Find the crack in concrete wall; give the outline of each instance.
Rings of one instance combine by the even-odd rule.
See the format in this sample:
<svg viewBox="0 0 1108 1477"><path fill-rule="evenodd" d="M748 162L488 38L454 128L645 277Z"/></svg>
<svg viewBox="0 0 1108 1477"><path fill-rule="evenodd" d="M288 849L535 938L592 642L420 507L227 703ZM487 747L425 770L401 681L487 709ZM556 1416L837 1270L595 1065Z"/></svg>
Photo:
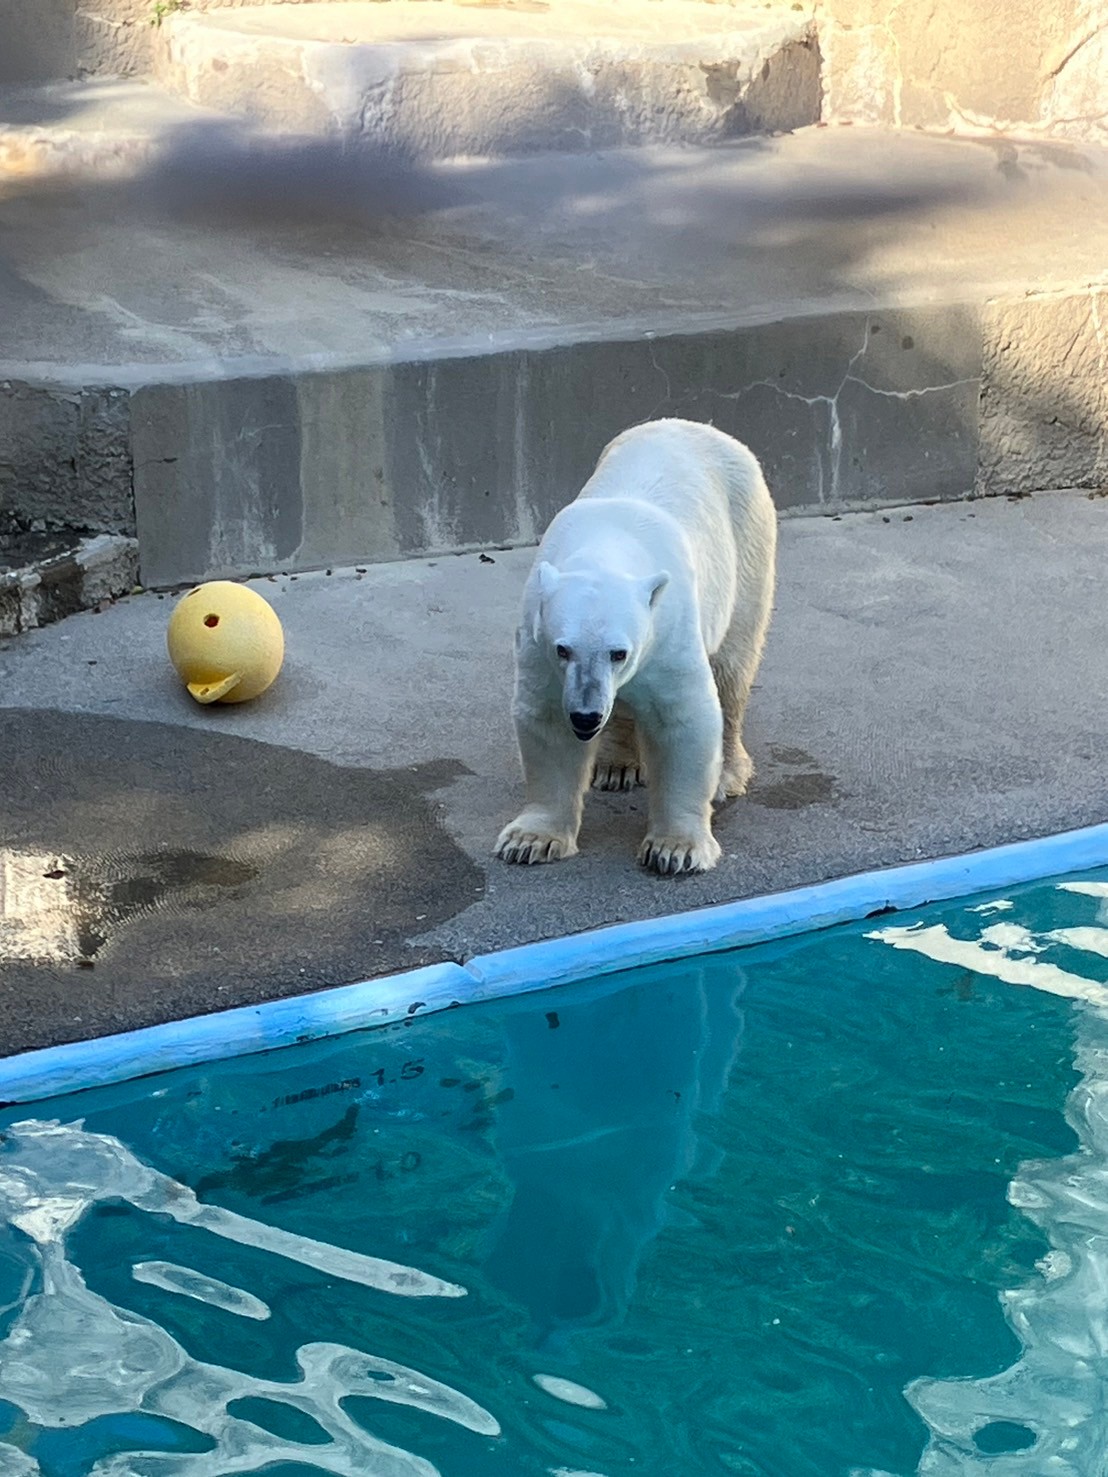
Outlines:
<svg viewBox="0 0 1108 1477"><path fill-rule="evenodd" d="M866 415L860 405L841 407L852 386L865 395L905 405L945 393L949 402L938 410L931 432L944 442L943 453L963 468L947 483L940 467L928 467L923 475L935 477L929 493L935 496L959 496L971 489L972 477L966 480L966 457L958 454L957 443L975 439L974 405L981 378L977 372L932 381L931 371L974 355L979 337L976 324L965 328L963 309L934 313L872 313L861 320L861 344L850 355L833 389L807 394L772 377L757 378L732 391L701 385L696 395L739 407L760 389L779 399L827 412L814 428L815 485L809 496L799 495L795 505L813 504L824 511L858 504L907 501L903 486L913 486L932 454L921 441L920 430L929 412L902 420L894 426L875 424L875 454L867 445ZM934 360L930 354L909 369L910 376L921 370L924 384L880 385L854 372L886 327L900 343L902 354L916 349L916 336L899 331L910 318L923 344L938 337ZM903 464L899 469L887 464L883 449L891 445L903 444ZM758 432L750 424L727 427L744 440L758 440ZM769 445L757 449L771 468L778 459ZM775 479L779 495L787 484L785 475ZM956 392L974 390L972 398Z"/></svg>

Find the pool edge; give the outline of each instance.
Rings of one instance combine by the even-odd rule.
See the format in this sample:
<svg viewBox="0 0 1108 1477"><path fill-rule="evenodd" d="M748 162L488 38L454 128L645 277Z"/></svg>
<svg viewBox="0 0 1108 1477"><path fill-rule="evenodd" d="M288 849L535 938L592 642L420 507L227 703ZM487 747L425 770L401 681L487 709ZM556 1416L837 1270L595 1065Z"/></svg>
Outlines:
<svg viewBox="0 0 1108 1477"><path fill-rule="evenodd" d="M1108 822L1093 826L973 852L864 872L791 890L602 928L557 939L533 942L473 958L465 965L447 962L305 994L0 1058L0 1099L7 1108L216 1060L223 1060L393 1023L461 1005L550 988L645 965L746 946L860 920L879 912L897 911L1108 865Z"/></svg>

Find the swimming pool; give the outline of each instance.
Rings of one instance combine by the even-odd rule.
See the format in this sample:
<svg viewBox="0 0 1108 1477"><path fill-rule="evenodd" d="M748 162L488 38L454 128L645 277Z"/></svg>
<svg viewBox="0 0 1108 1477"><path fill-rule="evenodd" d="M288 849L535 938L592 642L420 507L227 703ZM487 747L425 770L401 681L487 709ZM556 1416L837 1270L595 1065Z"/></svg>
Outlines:
<svg viewBox="0 0 1108 1477"><path fill-rule="evenodd" d="M1108 870L534 994L11 1109L0 1115L0 1473L14 1477L220 1477L233 1472L364 1477L571 1477L735 1473L748 1477L1099 1473L1103 1458L1102 1395L1108 1340Z"/></svg>

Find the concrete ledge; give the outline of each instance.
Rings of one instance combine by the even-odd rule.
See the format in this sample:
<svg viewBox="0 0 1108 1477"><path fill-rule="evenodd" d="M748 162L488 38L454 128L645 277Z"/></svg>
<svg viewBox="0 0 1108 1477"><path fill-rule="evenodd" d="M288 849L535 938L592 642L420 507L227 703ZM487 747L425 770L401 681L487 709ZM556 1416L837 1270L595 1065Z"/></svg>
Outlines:
<svg viewBox="0 0 1108 1477"><path fill-rule="evenodd" d="M965 496L976 476L982 332L980 312L958 306L833 315L725 330L600 342L309 375L250 378L139 388L131 398L137 522L145 584L172 584L209 574L317 567L351 556L372 560L531 542L584 483L606 441L632 423L669 414L710 421L746 441L762 459L779 509L811 512Z"/></svg>
<svg viewBox="0 0 1108 1477"><path fill-rule="evenodd" d="M115 78L104 80L58 81L32 86L11 86L0 88L0 181L8 190L31 181L83 178L104 182L133 177L160 157L173 130L203 125L205 114L162 89L142 83ZM212 117L206 121L226 125L226 119Z"/></svg>
<svg viewBox="0 0 1108 1477"><path fill-rule="evenodd" d="M608 438L639 420L673 414L708 421L746 441L763 460L780 511L814 513L1067 486L1099 491L1108 485L1108 343L1095 327L1108 308L1108 291L1090 287L1064 295L824 315L766 324L337 370L203 379L85 395L80 403L114 404L118 439L106 441L101 461L115 477L100 494L122 522L132 487L144 585L167 586L213 576L310 569L355 560L376 561L532 542L583 483ZM46 484L53 465L41 427L54 424L60 398L46 386L11 389L17 407L36 411L10 440ZM23 508L58 514L80 503L23 494ZM1085 346L1063 372L1055 357L1076 339ZM82 434L103 433L99 418L85 414ZM66 468L69 437L59 434L56 457Z"/></svg>
<svg viewBox="0 0 1108 1477"><path fill-rule="evenodd" d="M416 166L319 141L269 138L204 119L165 131L156 160L123 182L19 180L0 201L0 310L9 360L0 367L0 508L21 520L139 535L144 583L173 584L212 575L300 569L531 541L578 489L609 436L636 421L670 414L711 421L752 444L783 511L828 511L1066 485L1098 491L1108 483L1108 289L1102 243L1108 236L1108 162L1094 150L957 141L856 129L814 129L710 149L645 149ZM80 244L80 272L58 220L62 217Z"/></svg>
<svg viewBox="0 0 1108 1477"><path fill-rule="evenodd" d="M629 424L669 414L708 421L746 441L763 461L779 511L811 514L1071 485L1099 490L1108 484L1108 414L1094 418L1108 382L1108 344L1092 332L1107 293L1092 289L1055 298L829 315L748 327L316 374L149 387L132 395L136 510L145 584L173 584L210 575L321 567L351 557L379 560L531 542L582 485L606 442ZM1038 348L1071 340L1073 324L1086 324L1089 353L1063 377ZM1011 331L1031 316L1038 333ZM1071 430L1080 409L1084 432Z"/></svg>
<svg viewBox="0 0 1108 1477"><path fill-rule="evenodd" d="M7 568L0 565L0 637L19 634L98 605L133 590L138 578L138 545L134 539L102 535L73 542L69 548L50 552L30 563ZM0 553L5 543L0 539Z"/></svg>
<svg viewBox="0 0 1108 1477"><path fill-rule="evenodd" d="M154 64L159 27L155 0L0 0L0 31L5 41L0 53L0 85L91 75L132 75L150 72ZM247 0L189 0L195 7L240 6ZM279 4L302 3L302 0L279 0Z"/></svg>

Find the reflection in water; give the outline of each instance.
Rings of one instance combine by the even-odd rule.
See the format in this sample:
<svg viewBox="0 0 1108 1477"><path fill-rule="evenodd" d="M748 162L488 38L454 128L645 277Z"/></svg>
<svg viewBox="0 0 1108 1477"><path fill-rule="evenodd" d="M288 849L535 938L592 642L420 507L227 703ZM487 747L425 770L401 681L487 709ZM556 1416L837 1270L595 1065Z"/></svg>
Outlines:
<svg viewBox="0 0 1108 1477"><path fill-rule="evenodd" d="M271 1310L263 1301L243 1290L185 1267L163 1261L148 1261L134 1264L132 1271L133 1280L185 1296L245 1318L262 1321L271 1318Z"/></svg>
<svg viewBox="0 0 1108 1477"><path fill-rule="evenodd" d="M555 1398L586 1409L603 1410L607 1408L605 1400L593 1391L577 1383L561 1377L539 1373L533 1376L534 1383L541 1389Z"/></svg>
<svg viewBox="0 0 1108 1477"><path fill-rule="evenodd" d="M667 1220L671 1186L695 1168L710 1174L709 1150L695 1131L698 1117L716 1112L742 1041L744 973L733 965L730 989L708 988L701 968L671 966L647 994L617 988L592 1000L587 1017L565 1012L556 1032L537 1011L521 1011L504 1020L506 1059L513 1079L552 1089L517 1093L497 1109L495 1136L501 1161L512 1186L512 1203L484 1268L486 1276L529 1310L540 1335L614 1322L625 1311L633 1295L639 1262Z"/></svg>
<svg viewBox="0 0 1108 1477"><path fill-rule="evenodd" d="M132 919L151 911L170 898L199 907L223 890L240 886L257 877L257 868L238 859L181 849L93 858L26 852L0 847L0 963L61 964L93 960L110 937Z"/></svg>
<svg viewBox="0 0 1108 1477"><path fill-rule="evenodd" d="M534 1419L565 1435L581 1417L612 1421L604 1388L567 1377L564 1335L621 1318L633 1294L641 1258L666 1223L670 1187L692 1169L710 1170L717 1151L700 1143L696 1119L717 1107L742 1035L742 973L732 965L725 989L695 965L670 973L643 993L625 988L601 989L583 1008L563 1008L556 1031L545 1014L519 1002L487 1040L479 1012L450 1032L441 1061L385 1051L386 1037L369 1037L370 1059L344 1045L346 1069L334 1080L277 1076L252 1133L228 1143L187 1186L144 1165L117 1137L72 1124L23 1122L6 1131L0 1156L0 1216L34 1240L43 1287L25 1290L16 1320L0 1348L0 1394L39 1428L74 1427L123 1411L180 1423L216 1443L204 1454L154 1451L100 1456L89 1477L216 1477L296 1458L317 1469L366 1477L432 1477L430 1462L367 1434L356 1422L358 1395L430 1411L485 1437L499 1434L499 1422L480 1404L410 1368L312 1337L319 1319L300 1321L299 1380L258 1378L218 1363L193 1358L173 1334L126 1308L121 1291L94 1291L66 1251L66 1234L91 1207L115 1200L371 1287L407 1296L458 1298L465 1289L414 1270L287 1233L197 1198L218 1193L258 1206L309 1190L337 1155L365 1204L433 1163L445 1170L446 1215L462 1217L474 1170L487 1159L497 1167L492 1204L473 1248L490 1285L517 1296L547 1354L528 1372L539 1401ZM282 1320L282 1303L252 1279L241 1286L188 1265L188 1255L151 1259L145 1236L127 1259L134 1280L256 1324ZM229 1107L197 1087L159 1118L159 1153L188 1164ZM268 1400L315 1419L331 1441L308 1446L297 1429L274 1434L248 1420L243 1400ZM596 1464L551 1461L542 1470L597 1476ZM447 1101L455 1104L459 1127L450 1134L439 1117ZM268 1123L284 1124L296 1130L258 1141ZM460 1049L468 1070L449 1075Z"/></svg>
<svg viewBox="0 0 1108 1477"><path fill-rule="evenodd" d="M292 1188L302 1184L307 1170L340 1156L350 1148L358 1122L359 1105L355 1103L347 1108L340 1119L311 1136L279 1139L263 1149L252 1146L232 1151L230 1167L203 1175L196 1183L196 1194L206 1195L219 1190L231 1189L267 1204L283 1199Z"/></svg>
<svg viewBox="0 0 1108 1477"><path fill-rule="evenodd" d="M1026 1162L1009 1186L1008 1199L1044 1231L1052 1248L1038 1265L1039 1279L1001 1293L1003 1309L1024 1350L1017 1362L997 1375L976 1379L918 1379L907 1388L907 1398L928 1425L932 1436L918 1468L920 1477L1041 1477L1092 1477L1105 1471L1104 1377L1108 1361L1108 1049L1108 987L1081 974L1082 955L1108 958L1108 882L1061 883L1059 890L1097 900L1096 924L1034 931L1008 922L987 924L976 939L956 938L945 924L884 928L870 936L885 943L1002 980L1088 1003L1076 1016L1075 1064L1082 1077L1067 1103L1067 1117L1081 1143L1076 1155Z"/></svg>
<svg viewBox="0 0 1108 1477"><path fill-rule="evenodd" d="M39 1477L40 1469L34 1460L16 1448L0 1440L0 1472L5 1477Z"/></svg>
<svg viewBox="0 0 1108 1477"><path fill-rule="evenodd" d="M221 1477L299 1458L341 1477L436 1477L433 1465L371 1436L347 1414L340 1403L355 1395L420 1409L487 1436L499 1434L494 1417L466 1396L405 1366L336 1343L305 1343L295 1352L301 1378L292 1382L263 1379L193 1359L171 1335L146 1318L117 1307L91 1290L66 1252L67 1235L92 1206L115 1199L361 1285L408 1297L461 1297L466 1289L408 1267L302 1237L198 1201L190 1189L145 1165L113 1136L86 1132L80 1125L30 1120L6 1130L0 1160L0 1217L31 1238L41 1290L25 1296L0 1350L0 1399L11 1402L38 1428L75 1427L104 1415L141 1412L182 1424L211 1438L212 1448L202 1453L134 1452L101 1458L89 1477ZM264 1316L264 1305L228 1285L170 1264L144 1263L135 1275L251 1317ZM231 1403L250 1397L277 1402L313 1418L331 1439L327 1445L286 1440L230 1413ZM37 1473L33 1459L0 1445L3 1476Z"/></svg>

